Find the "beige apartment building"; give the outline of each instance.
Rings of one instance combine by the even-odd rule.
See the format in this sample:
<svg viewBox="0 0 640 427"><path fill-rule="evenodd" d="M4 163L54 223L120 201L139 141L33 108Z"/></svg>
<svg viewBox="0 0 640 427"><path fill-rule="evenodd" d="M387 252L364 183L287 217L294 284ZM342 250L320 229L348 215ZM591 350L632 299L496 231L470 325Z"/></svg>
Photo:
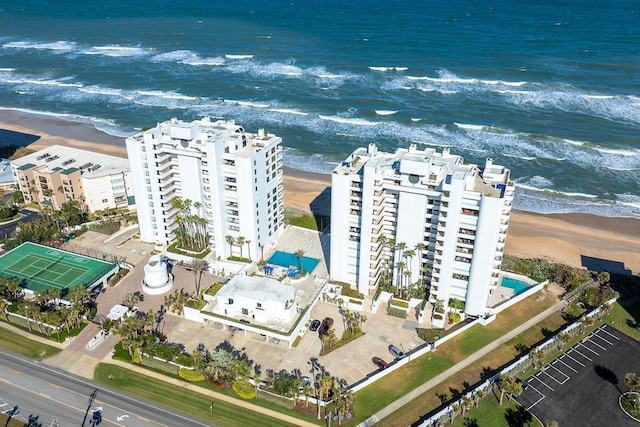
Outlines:
<svg viewBox="0 0 640 427"><path fill-rule="evenodd" d="M88 212L110 209L130 209L135 205L135 201L129 175L129 164L127 159L88 151L56 145L10 162L15 182L27 201L58 210L67 200L76 200L81 208Z"/></svg>

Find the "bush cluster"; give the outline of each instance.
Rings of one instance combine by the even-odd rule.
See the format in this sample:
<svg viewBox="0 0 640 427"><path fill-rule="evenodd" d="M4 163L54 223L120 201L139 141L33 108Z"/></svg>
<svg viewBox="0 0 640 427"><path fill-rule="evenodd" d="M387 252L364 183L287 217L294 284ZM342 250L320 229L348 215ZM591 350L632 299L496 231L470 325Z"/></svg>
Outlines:
<svg viewBox="0 0 640 427"><path fill-rule="evenodd" d="M201 371L192 370L184 368L180 368L178 372L179 376L186 381L193 382L203 381L205 378Z"/></svg>
<svg viewBox="0 0 640 427"><path fill-rule="evenodd" d="M387 313L395 317L406 319L407 315L408 314L406 310L400 309L389 305L387 308Z"/></svg>
<svg viewBox="0 0 640 427"><path fill-rule="evenodd" d="M256 395L256 391L254 386L248 380L244 379L234 381L232 385L233 390L242 398L247 399L253 399Z"/></svg>

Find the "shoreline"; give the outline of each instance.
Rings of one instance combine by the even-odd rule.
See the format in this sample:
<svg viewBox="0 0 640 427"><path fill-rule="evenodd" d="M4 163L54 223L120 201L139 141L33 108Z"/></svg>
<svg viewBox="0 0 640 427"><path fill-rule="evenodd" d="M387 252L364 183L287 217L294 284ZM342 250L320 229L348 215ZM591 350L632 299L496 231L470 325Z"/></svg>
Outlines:
<svg viewBox="0 0 640 427"><path fill-rule="evenodd" d="M640 218L626 217L603 217L590 214L574 213L544 214L513 210L505 249L505 253L524 258L541 258L578 267L583 266L611 271L640 273L640 240L634 236L640 236ZM0 143L22 145L34 150L40 150L52 145L60 145L89 150L126 158L126 150L124 139L108 135L90 126L59 118L0 109ZM331 174L309 172L284 165L284 201L286 207L305 212L313 212L323 215L330 215L330 194Z"/></svg>

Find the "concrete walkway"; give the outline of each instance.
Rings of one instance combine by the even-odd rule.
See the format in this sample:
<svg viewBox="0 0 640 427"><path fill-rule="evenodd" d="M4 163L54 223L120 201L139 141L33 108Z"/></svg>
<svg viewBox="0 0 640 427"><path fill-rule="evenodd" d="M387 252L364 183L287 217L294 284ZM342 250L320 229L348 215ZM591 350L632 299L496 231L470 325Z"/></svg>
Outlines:
<svg viewBox="0 0 640 427"><path fill-rule="evenodd" d="M565 307L565 302L560 302L555 305L540 313L498 339L474 353L447 370L436 376L419 387L406 394L381 410L357 426L362 427L371 426L383 419L429 390L470 365L498 347L521 333L534 326L549 316Z"/></svg>

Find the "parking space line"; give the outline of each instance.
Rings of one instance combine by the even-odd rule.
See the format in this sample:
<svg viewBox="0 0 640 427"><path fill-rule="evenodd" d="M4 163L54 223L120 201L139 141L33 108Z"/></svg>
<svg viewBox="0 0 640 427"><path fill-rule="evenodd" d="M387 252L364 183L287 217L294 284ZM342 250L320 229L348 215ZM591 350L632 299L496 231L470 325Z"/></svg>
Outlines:
<svg viewBox="0 0 640 427"><path fill-rule="evenodd" d="M606 348L600 345L594 341L590 338L588 338L584 341L588 341L595 345L601 349L606 351Z"/></svg>
<svg viewBox="0 0 640 427"><path fill-rule="evenodd" d="M602 326L602 327L597 330L604 332L609 335L615 339L619 341L621 339L615 335L611 333L606 330L604 326Z"/></svg>
<svg viewBox="0 0 640 427"><path fill-rule="evenodd" d="M599 335L594 333L593 335L606 343L612 346L615 344L609 341L603 337Z"/></svg>
<svg viewBox="0 0 640 427"><path fill-rule="evenodd" d="M527 408L528 411L545 398L545 395L539 391L534 387L530 385L528 386L538 393L541 397Z"/></svg>
<svg viewBox="0 0 640 427"><path fill-rule="evenodd" d="M595 354L595 355L600 356L598 355L600 354L595 351L591 349L587 346L581 342L582 343L578 343L578 345L580 345L584 347L588 350Z"/></svg>
<svg viewBox="0 0 640 427"><path fill-rule="evenodd" d="M547 365L553 368L557 371L564 376L565 376L565 378L562 382L558 381L560 384L564 384L566 382L570 379L570 377L556 367L555 367L553 363L549 365Z"/></svg>
<svg viewBox="0 0 640 427"><path fill-rule="evenodd" d="M572 350L576 352L586 359L590 361L592 361L592 359L585 355L579 351L578 351L576 347L575 347L570 350ZM581 344L580 342L579 344Z"/></svg>
<svg viewBox="0 0 640 427"><path fill-rule="evenodd" d="M535 379L536 379L543 385L548 388L552 391L554 391L554 389L548 385L543 381L539 378L538 377L539 374L543 372L542 371L537 374L536 373Z"/></svg>
<svg viewBox="0 0 640 427"><path fill-rule="evenodd" d="M562 356L565 356L563 355L556 360L563 364L568 368L574 372L575 373L577 373L577 370L573 369L570 365L566 364L565 362L561 360Z"/></svg>
<svg viewBox="0 0 640 427"><path fill-rule="evenodd" d="M585 367L585 365L568 354L568 352L566 352L565 355L576 362L577 363L583 367ZM571 350L570 348L569 352Z"/></svg>

